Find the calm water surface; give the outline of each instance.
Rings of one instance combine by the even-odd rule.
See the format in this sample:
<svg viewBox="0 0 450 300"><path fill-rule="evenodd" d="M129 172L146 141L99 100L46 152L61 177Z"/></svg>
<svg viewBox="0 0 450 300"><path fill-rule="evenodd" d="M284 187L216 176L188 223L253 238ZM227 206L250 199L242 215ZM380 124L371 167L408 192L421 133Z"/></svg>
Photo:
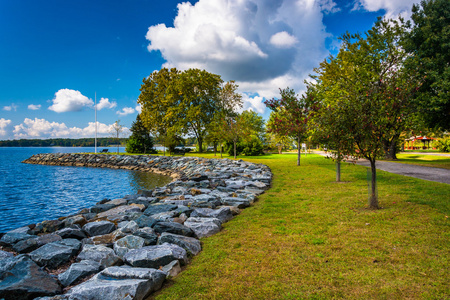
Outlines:
<svg viewBox="0 0 450 300"><path fill-rule="evenodd" d="M155 174L136 171L101 168L71 167L36 165L20 163L34 154L64 152L62 153L83 152L94 152L94 148L86 147L35 147L31 148L5 147L0 147L0 233L12 229L30 224L52 219L74 213L83 208L88 207L105 198L113 199L122 197L128 194L136 193L138 189L151 189L157 186L162 186L171 181L170 177ZM117 148L109 148L109 151L115 153ZM121 153L125 150L121 148Z"/></svg>

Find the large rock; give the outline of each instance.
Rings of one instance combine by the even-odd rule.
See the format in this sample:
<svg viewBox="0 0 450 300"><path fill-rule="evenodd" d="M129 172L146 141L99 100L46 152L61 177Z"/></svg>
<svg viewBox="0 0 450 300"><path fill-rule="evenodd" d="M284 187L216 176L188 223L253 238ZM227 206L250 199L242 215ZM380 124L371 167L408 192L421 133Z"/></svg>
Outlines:
<svg viewBox="0 0 450 300"><path fill-rule="evenodd" d="M41 266L45 266L51 269L57 268L57 267L70 261L70 259L76 255L81 247L81 242L75 239L65 239L57 242L49 243L29 253L31 259Z"/></svg>
<svg viewBox="0 0 450 300"><path fill-rule="evenodd" d="M111 222L107 221L100 221L96 222L90 222L83 226L83 230L90 236L95 236L108 234L114 231L116 228L115 224Z"/></svg>
<svg viewBox="0 0 450 300"><path fill-rule="evenodd" d="M98 262L103 268L110 267L122 261L115 253L113 249L100 245L85 244L82 250L77 258L81 260L90 260Z"/></svg>
<svg viewBox="0 0 450 300"><path fill-rule="evenodd" d="M81 240L87 237L85 233L85 232L80 229L75 227L75 228L68 227L57 231L54 233L62 237L63 239L72 238L76 239Z"/></svg>
<svg viewBox="0 0 450 300"><path fill-rule="evenodd" d="M141 237L132 235L128 235L120 239L114 243L114 250L117 255L122 258L127 253L132 249L137 249L142 248L145 244L145 240Z"/></svg>
<svg viewBox="0 0 450 300"><path fill-rule="evenodd" d="M9 258L14 256L13 253L8 252L6 251L0 250L0 261L4 259Z"/></svg>
<svg viewBox="0 0 450 300"><path fill-rule="evenodd" d="M165 232L166 233L162 233L158 241L158 244L162 244L167 243L174 244L179 246L186 250L188 254L192 255L196 255L202 250L200 241L196 238L173 234Z"/></svg>
<svg viewBox="0 0 450 300"><path fill-rule="evenodd" d="M12 249L17 252L22 253L27 253L32 251L46 244L62 240L61 236L51 233L49 234L43 235L38 237L34 237L29 239L23 240L13 245Z"/></svg>
<svg viewBox="0 0 450 300"><path fill-rule="evenodd" d="M152 204L151 206L150 204L144 212L145 215L149 216L157 214L174 210L178 208L178 206L177 205L165 204Z"/></svg>
<svg viewBox="0 0 450 300"><path fill-rule="evenodd" d="M101 266L99 262L94 261L90 260L84 260L80 262L72 264L66 271L58 275L58 279L63 286L68 286L90 275L97 273L101 270Z"/></svg>
<svg viewBox="0 0 450 300"><path fill-rule="evenodd" d="M159 221L148 216L144 215L143 215L138 218L134 220L138 225L140 228L147 227L152 227L159 222Z"/></svg>
<svg viewBox="0 0 450 300"><path fill-rule="evenodd" d="M10 300L33 299L36 297L54 295L61 292L61 289L57 281L44 271L26 255L21 255L15 258L9 258L10 262L6 266L8 268L0 268L0 299ZM4 261L2 265L6 265Z"/></svg>
<svg viewBox="0 0 450 300"><path fill-rule="evenodd" d="M194 232L189 228L181 224L173 222L158 222L153 228L156 232L160 234L164 232L166 232L187 236L193 236Z"/></svg>
<svg viewBox="0 0 450 300"><path fill-rule="evenodd" d="M31 238L35 238L37 236L31 235L25 232L15 231L10 231L6 233L5 233L0 240L0 245L3 246L11 246L23 240L26 240Z"/></svg>
<svg viewBox="0 0 450 300"><path fill-rule="evenodd" d="M158 240L158 236L152 228L148 227L143 227L145 228L142 228L133 233L133 235L143 238L145 243L145 246L154 245L156 245Z"/></svg>
<svg viewBox="0 0 450 300"><path fill-rule="evenodd" d="M234 206L240 208L240 209L245 208L250 206L250 203L248 199L233 197L225 197L227 198L222 198L222 203L223 205Z"/></svg>
<svg viewBox="0 0 450 300"><path fill-rule="evenodd" d="M159 268L168 264L174 260L179 260L183 264L187 264L187 254L185 250L177 245L165 243L161 245L147 246L142 248L129 251L124 257L124 261L130 265L134 267L153 268Z"/></svg>
<svg viewBox="0 0 450 300"><path fill-rule="evenodd" d="M149 268L112 267L104 270L89 280L71 289L66 295L71 299L82 299L97 300L112 299L110 300L128 299L141 300L145 298L152 292L161 288L162 284L167 274L162 271Z"/></svg>
<svg viewBox="0 0 450 300"><path fill-rule="evenodd" d="M233 215L229 207L222 207L218 209L201 208L197 208L192 212L190 216L193 217L200 217L215 218L219 219L223 224L233 218Z"/></svg>
<svg viewBox="0 0 450 300"><path fill-rule="evenodd" d="M219 219L215 218L189 217L183 225L193 230L195 234L198 238L206 237L210 236L219 232L221 228L221 222Z"/></svg>

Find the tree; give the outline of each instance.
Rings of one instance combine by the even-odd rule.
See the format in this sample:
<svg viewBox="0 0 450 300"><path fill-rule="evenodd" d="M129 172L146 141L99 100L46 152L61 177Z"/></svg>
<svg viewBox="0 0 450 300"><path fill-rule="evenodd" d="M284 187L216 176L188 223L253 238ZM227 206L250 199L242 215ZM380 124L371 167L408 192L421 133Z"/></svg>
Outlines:
<svg viewBox="0 0 450 300"><path fill-rule="evenodd" d="M117 146L117 154L119 154L120 138L120 136L123 131L123 125L120 124L120 120L116 120L115 123L111 125L110 129L114 139L115 139Z"/></svg>
<svg viewBox="0 0 450 300"><path fill-rule="evenodd" d="M179 117L178 112L178 107L179 101L174 84L180 73L174 68L170 69L164 68L159 71L155 71L151 75L144 79L140 89L141 93L138 99L138 103L142 106L141 118L146 128L163 143L164 151L165 156L166 141L172 136L177 134L180 130L175 125Z"/></svg>
<svg viewBox="0 0 450 300"><path fill-rule="evenodd" d="M152 132L157 132L159 137L163 140L167 137L173 137L188 134L195 135L201 152L207 132L207 127L213 120L215 114L225 111L227 112L242 105L241 97L236 91L238 86L231 81L224 84L219 75L212 74L203 70L191 69L181 72L174 69L162 69L152 73L143 83L138 101L143 106L142 117L145 124Z"/></svg>
<svg viewBox="0 0 450 300"><path fill-rule="evenodd" d="M275 112L273 122L268 131L281 135L284 135L296 138L298 151L297 162L297 166L300 166L301 146L301 142L306 136L308 128L308 119L311 117L310 112L310 106L304 97L299 98L293 89L286 88L284 89L280 89L281 99L273 99L265 101L266 106Z"/></svg>
<svg viewBox="0 0 450 300"><path fill-rule="evenodd" d="M131 153L155 153L153 146L153 140L148 129L144 125L139 114L138 114L130 129L132 133L127 142L126 148L126 152Z"/></svg>
<svg viewBox="0 0 450 300"><path fill-rule="evenodd" d="M421 1L420 5L413 5L411 18L414 24L408 38L406 48L410 55L408 62L408 66L411 72L419 72L425 79L417 94L416 103L425 122L427 127L443 130L450 130L450 38L450 2L447 0L428 0Z"/></svg>
<svg viewBox="0 0 450 300"><path fill-rule="evenodd" d="M400 134L411 126L411 119L414 113L412 101L414 95L420 85L420 77L406 69L403 64L407 55L401 46L401 42L405 34L405 29L401 21L379 19L371 30L366 34L366 38L356 35L345 34L342 38L342 46L337 56L324 61L316 71L320 75L316 77L320 84L319 96L325 117L324 120L325 132L332 133L329 138L337 144L342 140L339 130L349 141L340 146L344 155L350 155L364 158L370 161L371 169L371 193L369 199L369 208L379 208L376 190L376 159L384 155L386 145L394 145Z"/></svg>

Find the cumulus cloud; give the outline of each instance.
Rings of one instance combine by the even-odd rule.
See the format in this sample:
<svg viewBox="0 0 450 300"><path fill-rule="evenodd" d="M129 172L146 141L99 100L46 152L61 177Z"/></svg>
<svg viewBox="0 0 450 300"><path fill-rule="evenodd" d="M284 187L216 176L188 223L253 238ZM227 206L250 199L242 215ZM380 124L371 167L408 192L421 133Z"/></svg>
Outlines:
<svg viewBox="0 0 450 300"><path fill-rule="evenodd" d="M420 0L398 0L394 1L390 0L356 0L354 9L363 9L369 11L374 12L384 9L386 12L385 17L395 19L400 15L404 18L409 18L411 14L411 9L413 4L420 3Z"/></svg>
<svg viewBox="0 0 450 300"><path fill-rule="evenodd" d="M135 109L130 107L126 107L121 110L122 111L117 111L116 114L118 114L120 116L125 116L131 114L135 112Z"/></svg>
<svg viewBox="0 0 450 300"><path fill-rule="evenodd" d="M55 98L52 100L53 104L48 109L58 113L65 112L77 111L81 111L85 107L90 107L94 104L92 100L87 97L83 95L79 91L68 89L61 89L55 93Z"/></svg>
<svg viewBox="0 0 450 300"><path fill-rule="evenodd" d="M83 128L73 127L68 127L65 123L51 122L44 119L40 119L36 118L34 119L25 118L24 123L14 126L13 134L15 138L76 138L95 137L95 122L89 122L87 126ZM112 124L109 125L97 122L97 130L98 136L103 137L111 136L112 130ZM123 136L127 136L130 132L128 128L124 127ZM3 121L0 118L0 129Z"/></svg>
<svg viewBox="0 0 450 300"><path fill-rule="evenodd" d="M136 111L140 114L142 111L142 105L138 103L136 107L135 108Z"/></svg>
<svg viewBox="0 0 450 300"><path fill-rule="evenodd" d="M30 104L29 106L28 104L28 109L31 110L39 110L41 107L40 103L39 105Z"/></svg>
<svg viewBox="0 0 450 300"><path fill-rule="evenodd" d="M265 110L265 106L263 102L263 97L259 96L251 96L247 94L244 93L243 96L244 105L242 109L242 111L247 110L251 110L261 114L263 114Z"/></svg>
<svg viewBox="0 0 450 300"><path fill-rule="evenodd" d="M101 110L105 108L110 109L114 108L118 105L117 104L115 101L111 102L110 103L108 98L101 98L98 104L97 105L97 110Z"/></svg>
<svg viewBox="0 0 450 300"><path fill-rule="evenodd" d="M14 104L12 104L8 106L5 106L4 105L3 110L8 111L17 111L18 106L13 103Z"/></svg>
<svg viewBox="0 0 450 300"><path fill-rule="evenodd" d="M6 136L7 134L7 127L11 124L11 120L3 119L5 118L0 118L0 136Z"/></svg>
<svg viewBox="0 0 450 300"><path fill-rule="evenodd" d="M298 41L296 38L285 31L284 31L274 34L270 39L270 43L279 48L289 48L295 45Z"/></svg>
<svg viewBox="0 0 450 300"><path fill-rule="evenodd" d="M322 22L323 15L337 10L335 3L331 0L316 1L312 0L262 0L258 1L248 0L200 0L194 6L188 2L178 4L178 13L171 28L161 24L150 27L146 35L149 51L160 51L166 62L163 67L175 67L179 69L198 68L221 75L225 80L236 80L240 87L239 91L258 96L245 98L253 108L263 110L260 104L255 103L265 98L279 96L279 88L291 87L300 93L304 88L303 81L328 54L325 45L325 39L329 36Z"/></svg>

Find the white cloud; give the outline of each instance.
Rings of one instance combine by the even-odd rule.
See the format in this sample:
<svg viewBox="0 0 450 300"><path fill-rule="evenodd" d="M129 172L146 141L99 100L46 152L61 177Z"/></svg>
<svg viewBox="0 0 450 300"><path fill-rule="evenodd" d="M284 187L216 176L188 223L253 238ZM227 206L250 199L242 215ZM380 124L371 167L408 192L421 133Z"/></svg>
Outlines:
<svg viewBox="0 0 450 300"><path fill-rule="evenodd" d="M125 116L131 114L135 112L135 109L130 107L126 107L121 110L123 111L117 111L116 114L118 114L120 116Z"/></svg>
<svg viewBox="0 0 450 300"><path fill-rule="evenodd" d="M244 105L242 111L247 110L251 110L261 114L263 114L265 110L265 105L263 102L263 98L259 96L254 96L252 97L244 93L243 95Z"/></svg>
<svg viewBox="0 0 450 300"><path fill-rule="evenodd" d="M24 123L14 126L13 134L15 138L74 138L95 137L95 122L89 122L87 127L82 128L74 127L69 127L64 123L50 122L44 119L40 119L36 118L34 119L25 118ZM112 132L111 128L112 124L108 125L97 122L97 132L99 137L110 137ZM125 126L122 136L126 137L129 133L129 129ZM0 129L2 125L2 119L0 119Z"/></svg>
<svg viewBox="0 0 450 300"><path fill-rule="evenodd" d="M164 67L175 67L179 69L198 68L221 75L224 80L236 80L240 87L239 91L262 97L245 98L249 106L264 110L261 104L255 103L263 98L279 97L279 88L290 87L301 93L304 88L303 80L307 78L309 73L329 54L324 45L328 35L322 22L323 13L336 11L335 2L328 0L315 1L311 0L262 0L258 1L248 0L200 0L194 6L188 2L178 4L178 12L172 28L162 24L149 27L146 37L150 42L148 51L160 51L166 60Z"/></svg>
<svg viewBox="0 0 450 300"><path fill-rule="evenodd" d="M337 4L332 0L319 0L318 2L321 9L325 14L335 13L340 11L341 9L337 7Z"/></svg>
<svg viewBox="0 0 450 300"><path fill-rule="evenodd" d="M296 38L285 31L284 31L274 34L270 39L270 43L279 48L289 48L295 45L298 41Z"/></svg>
<svg viewBox="0 0 450 300"><path fill-rule="evenodd" d="M117 104L115 101L111 102L110 103L108 98L101 98L98 104L97 105L97 110L101 110L105 108L110 109L114 108L118 105Z"/></svg>
<svg viewBox="0 0 450 300"><path fill-rule="evenodd" d="M83 95L79 91L67 89L61 89L55 93L55 98L51 101L53 101L53 105L49 107L49 110L52 110L58 113L65 112L77 111L81 111L85 107L90 107L94 104L92 100L87 97Z"/></svg>
<svg viewBox="0 0 450 300"><path fill-rule="evenodd" d="M369 11L374 12L378 11L382 9L386 11L385 18L396 19L400 15L405 18L410 18L411 14L412 5L415 4L420 3L420 0L398 0L394 1L390 0L357 0L355 3L355 9L363 9Z"/></svg>
<svg viewBox="0 0 450 300"><path fill-rule="evenodd" d="M7 127L11 124L11 120L3 119L5 118L0 118L0 136L6 136L7 132Z"/></svg>
<svg viewBox="0 0 450 300"><path fill-rule="evenodd" d="M30 104L29 106L28 104L28 109L31 110L39 110L41 107L40 103L39 105Z"/></svg>
<svg viewBox="0 0 450 300"><path fill-rule="evenodd" d="M14 104L12 104L8 106L5 106L4 105L3 110L8 111L17 111L18 106L13 103Z"/></svg>
<svg viewBox="0 0 450 300"><path fill-rule="evenodd" d="M142 105L138 103L136 107L135 108L136 111L140 114L142 111Z"/></svg>

